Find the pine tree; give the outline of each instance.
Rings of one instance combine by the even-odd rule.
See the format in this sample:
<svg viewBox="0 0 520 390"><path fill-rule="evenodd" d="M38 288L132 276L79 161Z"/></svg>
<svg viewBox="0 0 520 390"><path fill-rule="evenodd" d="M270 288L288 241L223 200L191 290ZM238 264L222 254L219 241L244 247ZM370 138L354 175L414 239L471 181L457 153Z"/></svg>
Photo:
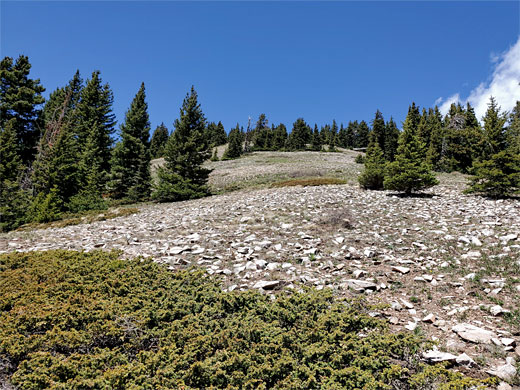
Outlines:
<svg viewBox="0 0 520 390"><path fill-rule="evenodd" d="M278 151L281 150L285 147L285 145L288 137L287 130L284 124L280 124L274 128L273 134L272 145L271 144L272 150Z"/></svg>
<svg viewBox="0 0 520 390"><path fill-rule="evenodd" d="M39 142L38 147L38 152L33 167L32 183L35 195L42 194L43 198L54 189L55 194L59 199L59 204L63 205L69 201L72 196L76 195L79 190L79 173L77 164L79 153L77 141L73 132L74 124L70 101L73 94L72 90L64 88L65 97L61 102L61 107L53 109L53 117L47 116L44 133Z"/></svg>
<svg viewBox="0 0 520 390"><path fill-rule="evenodd" d="M151 158L158 158L163 157L164 153L164 149L167 142L169 136L167 127L162 122L155 130L152 136L150 147L150 152Z"/></svg>
<svg viewBox="0 0 520 390"><path fill-rule="evenodd" d="M368 146L364 164L364 170L358 178L361 187L365 189L380 190L384 187L384 182L386 161L378 140L378 135L376 132L372 131L370 135L370 141Z"/></svg>
<svg viewBox="0 0 520 390"><path fill-rule="evenodd" d="M6 231L14 229L22 224L27 220L25 216L28 203L28 196L20 187L18 179L22 169L21 159L18 153L18 148L17 135L15 129L16 123L16 119L13 118L4 124L0 130L0 231Z"/></svg>
<svg viewBox="0 0 520 390"><path fill-rule="evenodd" d="M420 117L418 108L413 103L410 107L405 121L403 125L403 132L400 134L396 160L388 165L387 174L384 181L384 188L390 190L395 190L409 195L413 192L422 190L438 184L438 182L434 175L430 172L430 168L423 158L422 153L425 148L418 136L418 126Z"/></svg>
<svg viewBox="0 0 520 390"><path fill-rule="evenodd" d="M293 128L287 140L286 145L286 150L303 150L306 148L306 144L311 142L312 135L312 131L303 118L299 118L293 123Z"/></svg>
<svg viewBox="0 0 520 390"><path fill-rule="evenodd" d="M175 121L174 125L175 129L167 142L165 150L165 166L158 170L159 181L158 185L152 197L159 202L178 201L202 197L209 194L207 183L210 170L201 166L210 156L209 145L205 136L206 120L198 102L196 90L192 87L190 93L186 96L180 111L180 118Z"/></svg>
<svg viewBox="0 0 520 390"><path fill-rule="evenodd" d="M470 179L469 186L466 192L471 193L478 193L495 198L502 197L506 197L520 192L520 149L517 142L508 142L508 134L504 126L506 122L506 114L500 112L500 108L497 105L495 99L491 97L486 114L483 119L484 125L484 133L486 142L485 157L482 162L475 162L473 165L474 176Z"/></svg>
<svg viewBox="0 0 520 390"><path fill-rule="evenodd" d="M363 148L368 146L370 129L368 125L365 121L361 121L357 127L357 131L355 135L354 147L359 148Z"/></svg>
<svg viewBox="0 0 520 390"><path fill-rule="evenodd" d="M63 103L67 98L67 105L65 109L64 118L67 123L74 127L77 127L76 109L80 101L82 89L83 89L83 82L78 69L73 77L65 87L58 88L50 94L49 98L46 102L43 109L43 115L45 126L50 122L56 119L61 113L63 109Z"/></svg>
<svg viewBox="0 0 520 390"><path fill-rule="evenodd" d="M218 124L214 122L210 122L207 126L206 132L209 143L214 146L218 146L223 145L227 143L227 136L223 125L219 120Z"/></svg>
<svg viewBox="0 0 520 390"><path fill-rule="evenodd" d="M386 128L384 118L382 114L378 109L375 114L375 118L372 122L372 133L374 133L377 142L381 150L385 150Z"/></svg>
<svg viewBox="0 0 520 390"><path fill-rule="evenodd" d="M82 190L87 191L89 197L100 197L104 190L110 169L112 142L111 136L114 132L115 117L112 112L113 94L108 84L102 84L99 71L92 72L92 78L86 82L86 86L82 89L80 100L77 106L78 125L76 130L79 147L82 153L79 165L80 175L83 179Z"/></svg>
<svg viewBox="0 0 520 390"><path fill-rule="evenodd" d="M228 146L223 156L223 160L235 159L241 156L243 152L242 145L242 132L238 123L237 124L236 128L232 129L229 134L229 139Z"/></svg>
<svg viewBox="0 0 520 390"><path fill-rule="evenodd" d="M396 153L397 153L398 141L400 133L392 117L388 121L385 126L385 143L383 148L384 152L385 159L390 162L394 161Z"/></svg>
<svg viewBox="0 0 520 390"><path fill-rule="evenodd" d="M351 122L353 121L349 121L346 132L345 147L349 149L351 149L355 147L355 140L357 132L357 129L359 125L357 121Z"/></svg>
<svg viewBox="0 0 520 390"><path fill-rule="evenodd" d="M270 129L268 126L268 121L265 114L261 113L259 117L255 127L253 130L252 141L254 145L253 150L259 150L263 151L271 149Z"/></svg>
<svg viewBox="0 0 520 390"><path fill-rule="evenodd" d="M428 164L434 168L435 170L439 170L439 163L442 157L443 150L443 146L444 130L442 120L442 116L437 106L435 106L434 109L430 109L428 116L428 124L430 135L430 142L428 146L428 150L426 154L426 159Z"/></svg>
<svg viewBox="0 0 520 390"><path fill-rule="evenodd" d="M314 151L321 151L322 147L322 140L320 132L319 132L317 124L315 124L314 128L313 135L311 143L311 149Z"/></svg>
<svg viewBox="0 0 520 390"><path fill-rule="evenodd" d="M516 150L520 155L520 101L517 101L515 106L512 111L510 115L509 125L506 130L506 140L507 148L512 150Z"/></svg>
<svg viewBox="0 0 520 390"><path fill-rule="evenodd" d="M112 161L112 165L110 181L108 185L112 195L116 199L120 199L125 198L134 201L141 201L145 200L149 197L151 184L150 165L149 137L150 125L148 111L148 106L145 100L145 87L143 82L140 88L133 100L129 109L126 114L125 121L121 126L121 140L117 145L113 152Z"/></svg>
<svg viewBox="0 0 520 390"><path fill-rule="evenodd" d="M495 98L491 96L485 116L483 118L483 131L485 140L483 160L484 160L489 158L500 151L505 149L506 143L505 125L507 121L507 116L505 113L501 113Z"/></svg>
<svg viewBox="0 0 520 390"><path fill-rule="evenodd" d="M40 83L40 79L30 79L29 75L31 67L27 56L20 55L15 63L11 57L5 57L0 63L0 128L4 129L8 122L14 119L15 121L11 123L16 135L16 142L18 153L21 158L22 164L27 165L33 160L36 149L37 142L40 134L41 106L45 101L41 94L46 90Z"/></svg>

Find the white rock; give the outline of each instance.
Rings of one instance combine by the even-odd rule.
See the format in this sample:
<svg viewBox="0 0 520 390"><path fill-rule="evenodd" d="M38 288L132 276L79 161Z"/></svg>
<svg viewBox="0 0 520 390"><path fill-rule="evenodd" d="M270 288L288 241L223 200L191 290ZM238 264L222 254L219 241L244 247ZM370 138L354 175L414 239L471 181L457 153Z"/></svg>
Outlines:
<svg viewBox="0 0 520 390"><path fill-rule="evenodd" d="M394 266L393 265L392 270L398 272L402 274L406 274L410 272L410 268L406 267L398 266Z"/></svg>
<svg viewBox="0 0 520 390"><path fill-rule="evenodd" d="M463 353L456 357L456 363L459 365L470 367L472 367L476 366L476 364L474 360L469 356L465 353Z"/></svg>
<svg viewBox="0 0 520 390"><path fill-rule="evenodd" d="M417 323L409 321L408 320L408 324L404 326L407 330L414 331L417 327Z"/></svg>
<svg viewBox="0 0 520 390"><path fill-rule="evenodd" d="M412 303L401 298L402 299L400 299L403 305L408 309L413 309L414 307L414 305Z"/></svg>
<svg viewBox="0 0 520 390"><path fill-rule="evenodd" d="M253 288L258 289L271 290L279 286L282 283L278 280L274 280L272 281L260 281L256 282Z"/></svg>
<svg viewBox="0 0 520 390"><path fill-rule="evenodd" d="M422 319L423 322L432 323L435 321L435 317L434 314L431 313L429 314Z"/></svg>
<svg viewBox="0 0 520 390"><path fill-rule="evenodd" d="M506 358L506 364L502 365L490 370L485 371L491 375L495 376L506 381L510 381L516 376L517 370L514 364L514 359L510 358Z"/></svg>
<svg viewBox="0 0 520 390"><path fill-rule="evenodd" d="M375 283L367 281L354 279L350 279L345 281L345 287L346 287L358 292L361 292L365 290L375 290L377 289L377 285Z"/></svg>
<svg viewBox="0 0 520 390"><path fill-rule="evenodd" d="M359 278L367 274L367 272L363 270L358 269L354 271L353 274L355 278Z"/></svg>
<svg viewBox="0 0 520 390"><path fill-rule="evenodd" d="M492 343L492 339L497 337L495 333L491 331L481 328L475 326L471 324L465 323L461 323L453 327L452 330L460 336L463 339L470 342L479 343L490 344Z"/></svg>
<svg viewBox="0 0 520 390"><path fill-rule="evenodd" d="M495 305L490 308L491 315L492 313L495 317L496 316L500 315L504 313L508 313L511 311L503 309L500 305Z"/></svg>
<svg viewBox="0 0 520 390"><path fill-rule="evenodd" d="M428 362L432 363L447 362L454 362L457 358L455 355L445 352L440 351L436 349L432 349L434 350L430 350L423 353L423 359L424 359Z"/></svg>
<svg viewBox="0 0 520 390"><path fill-rule="evenodd" d="M500 340L503 345L506 346L515 346L516 344L516 340L511 338L501 338Z"/></svg>

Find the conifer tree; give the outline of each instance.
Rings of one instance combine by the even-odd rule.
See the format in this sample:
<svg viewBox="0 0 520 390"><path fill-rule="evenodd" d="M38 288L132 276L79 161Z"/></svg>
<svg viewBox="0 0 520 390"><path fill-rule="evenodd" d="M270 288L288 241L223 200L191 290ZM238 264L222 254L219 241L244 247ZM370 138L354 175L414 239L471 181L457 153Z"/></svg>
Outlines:
<svg viewBox="0 0 520 390"><path fill-rule="evenodd" d="M286 145L286 150L303 150L306 148L306 144L311 141L312 136L308 135L313 133L303 118L299 118L293 123L293 128L287 140Z"/></svg>
<svg viewBox="0 0 520 390"><path fill-rule="evenodd" d="M46 102L43 109L43 115L45 126L52 121L53 121L63 112L63 103L67 98L67 106L65 107L64 120L72 126L76 128L77 124L76 109L80 101L81 96L81 92L83 88L83 82L78 69L73 77L65 87L58 88L50 94L49 98Z"/></svg>
<svg viewBox="0 0 520 390"><path fill-rule="evenodd" d="M383 185L385 174L386 161L382 150L378 141L378 134L372 131L370 135L370 140L364 162L364 170L358 178L361 187L365 189L378 190L383 189Z"/></svg>
<svg viewBox="0 0 520 390"><path fill-rule="evenodd" d="M384 152L385 159L390 162L395 160L395 156L397 152L398 142L400 132L399 131L395 122L392 117L388 121L385 126L385 143L383 148Z"/></svg>
<svg viewBox="0 0 520 390"><path fill-rule="evenodd" d="M311 149L314 151L321 151L322 147L322 140L320 132L319 132L317 124L315 124L314 128L313 135L311 143Z"/></svg>
<svg viewBox="0 0 520 390"><path fill-rule="evenodd" d="M242 132L238 123L236 127L230 131L228 139L229 139L228 146L223 156L223 160L235 159L241 156L243 152L242 143Z"/></svg>
<svg viewBox="0 0 520 390"><path fill-rule="evenodd" d="M68 88L63 88L65 95L60 107L53 109L53 117L47 116L44 133L39 142L37 155L33 167L32 183L35 195L43 194L39 198L42 202L53 189L55 197L59 198L58 203L63 207L79 190L79 181L78 160L79 152L76 138L73 132L74 124L70 101L74 92Z"/></svg>
<svg viewBox="0 0 520 390"><path fill-rule="evenodd" d="M272 150L282 150L285 146L288 137L287 130L284 124L280 124L273 129Z"/></svg>
<svg viewBox="0 0 520 390"><path fill-rule="evenodd" d="M167 142L169 136L167 127L162 122L155 130L152 136L150 147L150 152L151 158L158 158L163 157L164 153L164 149Z"/></svg>
<svg viewBox="0 0 520 390"><path fill-rule="evenodd" d="M430 172L430 168L423 158L422 153L425 147L421 142L418 136L418 126L420 117L418 108L413 103L410 107L405 121L403 125L403 132L400 134L396 160L388 165L387 174L384 181L384 188L390 190L395 190L409 195L413 192L422 190L438 184L438 182L434 175Z"/></svg>
<svg viewBox="0 0 520 390"><path fill-rule="evenodd" d="M375 136L381 150L385 150L386 128L384 118L382 114L378 109L375 114L375 118L372 122L372 132Z"/></svg>
<svg viewBox="0 0 520 390"><path fill-rule="evenodd" d="M512 111L510 115L509 125L506 130L506 147L517 151L520 155L520 101L517 101L515 106Z"/></svg>
<svg viewBox="0 0 520 390"><path fill-rule="evenodd" d="M485 140L483 160L484 160L489 158L500 151L505 149L506 143L505 125L507 121L507 117L505 113L501 113L495 98L491 96L485 116L483 118L483 131Z"/></svg>
<svg viewBox="0 0 520 390"><path fill-rule="evenodd" d="M210 156L210 146L205 136L206 120L200 106L196 90L192 87L190 92L186 97L180 110L180 118L175 121L174 125L175 129L168 141L165 148L165 166L160 168L158 172L159 182L153 195L154 199L160 202L177 201L202 197L209 194L207 183L210 170L201 166Z"/></svg>
<svg viewBox="0 0 520 390"><path fill-rule="evenodd" d="M148 106L145 100L145 87L143 82L140 88L133 100L129 109L126 114L125 121L121 126L121 140L113 151L111 175L109 184L109 189L112 195L116 199L120 199L125 198L134 201L141 201L145 200L149 197L151 185L150 164L149 137L150 125L148 111Z"/></svg>
<svg viewBox="0 0 520 390"><path fill-rule="evenodd" d="M501 112L494 98L491 97L486 114L483 119L484 125L484 132L486 143L485 155L487 158L473 164L473 169L474 175L470 180L469 187L465 192L472 193L478 193L495 198L509 196L520 192L520 150L515 142L507 142L507 133L504 127L506 120L506 115Z"/></svg>
<svg viewBox="0 0 520 390"><path fill-rule="evenodd" d="M349 121L346 132L345 143L345 148L347 148L351 149L355 147L355 140L357 132L358 125L359 125L357 121L351 122L353 121Z"/></svg>
<svg viewBox="0 0 520 390"><path fill-rule="evenodd" d="M18 179L22 169L21 159L18 153L18 147L17 136L15 128L17 119L13 118L3 124L0 130L0 231L6 231L14 229L24 223L26 219L25 216L28 203L28 196L20 187Z"/></svg>
<svg viewBox="0 0 520 390"><path fill-rule="evenodd" d="M333 120L332 125L330 129L329 137L327 141L327 145L329 145L329 151L335 151L335 147L337 142L337 136L339 129L337 124L335 120Z"/></svg>
<svg viewBox="0 0 520 390"><path fill-rule="evenodd" d="M363 148L368 146L370 129L368 125L365 121L361 121L357 127L357 131L355 137L355 145L353 145L357 148Z"/></svg>
<svg viewBox="0 0 520 390"><path fill-rule="evenodd" d="M0 128L4 129L7 124L10 120L14 120L11 125L15 132L16 136L16 142L18 153L21 158L21 164L28 165L33 160L36 149L37 142L40 135L41 106L45 101L41 94L46 90L40 83L40 79L33 79L29 78L31 66L27 56L20 55L15 63L11 57L5 57L0 63Z"/></svg>
<svg viewBox="0 0 520 390"><path fill-rule="evenodd" d="M268 126L268 121L265 114L261 113L259 117L255 127L253 130L252 141L254 145L254 150L268 150L271 148L270 129Z"/></svg>
<svg viewBox="0 0 520 390"><path fill-rule="evenodd" d="M214 146L218 146L223 145L227 143L227 136L223 125L219 120L218 124L214 122L210 122L207 126L207 130L206 131L209 142L211 144Z"/></svg>
<svg viewBox="0 0 520 390"><path fill-rule="evenodd" d="M429 165L433 167L433 169L438 170L439 168L439 162L441 159L443 150L443 146L444 130L442 122L442 116L437 106L435 106L434 109L429 109L428 120L428 124L430 136L430 141L428 146L428 150L426 154L426 160Z"/></svg>
<svg viewBox="0 0 520 390"><path fill-rule="evenodd" d="M110 169L110 164L113 140L111 136L114 132L115 117L111 110L114 99L112 92L108 84L103 85L99 71L95 71L81 92L81 98L77 108L78 122L77 135L79 147L82 152L80 164L81 176L83 180L82 188L94 195L102 195Z"/></svg>

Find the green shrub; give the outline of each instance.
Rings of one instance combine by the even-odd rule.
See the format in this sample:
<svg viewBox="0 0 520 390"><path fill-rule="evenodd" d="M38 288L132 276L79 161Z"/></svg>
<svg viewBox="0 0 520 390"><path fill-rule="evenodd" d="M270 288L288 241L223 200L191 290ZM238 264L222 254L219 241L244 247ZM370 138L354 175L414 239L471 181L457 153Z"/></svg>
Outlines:
<svg viewBox="0 0 520 390"><path fill-rule="evenodd" d="M367 314L369 310L361 301L334 300L331 291L280 294L275 300L256 292L224 293L218 283L200 271L190 270L175 273L147 259L119 260L117 253L95 252L50 251L29 253L14 253L0 256L0 350L0 363L13 386L22 389L263 389L375 389L409 388L409 384L421 382L423 369L414 365L413 360L423 342L414 334L390 332L386 323ZM463 389L479 382L442 369L438 372L448 382L465 380Z"/></svg>
<svg viewBox="0 0 520 390"><path fill-rule="evenodd" d="M360 164L364 164L365 162L365 155L363 154L358 154L355 159L355 163Z"/></svg>
<svg viewBox="0 0 520 390"><path fill-rule="evenodd" d="M78 194L72 197L67 205L66 205L69 212L75 213L92 210L107 210L108 206L105 200L101 196L94 192L85 191Z"/></svg>
<svg viewBox="0 0 520 390"><path fill-rule="evenodd" d="M60 219L61 214L62 202L58 195L58 190L54 186L48 194L40 193L35 197L31 203L28 214L29 218L28 219L33 222L41 223L53 221Z"/></svg>

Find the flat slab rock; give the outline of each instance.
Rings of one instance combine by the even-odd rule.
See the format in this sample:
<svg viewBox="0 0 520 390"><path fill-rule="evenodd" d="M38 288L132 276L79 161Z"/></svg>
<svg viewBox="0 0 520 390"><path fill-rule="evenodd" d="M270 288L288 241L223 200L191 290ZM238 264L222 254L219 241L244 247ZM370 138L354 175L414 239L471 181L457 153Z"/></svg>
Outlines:
<svg viewBox="0 0 520 390"><path fill-rule="evenodd" d="M492 344L492 339L498 337L494 332L466 323L455 325L452 329L458 336L467 341L475 343Z"/></svg>
<svg viewBox="0 0 520 390"><path fill-rule="evenodd" d="M350 279L345 281L345 286L352 289L356 291L373 290L377 290L377 286L375 283L367 281L354 279Z"/></svg>
<svg viewBox="0 0 520 390"><path fill-rule="evenodd" d="M270 290L271 290L281 285L281 281L277 280L272 280L274 281L259 281L254 284L253 288L257 289Z"/></svg>

